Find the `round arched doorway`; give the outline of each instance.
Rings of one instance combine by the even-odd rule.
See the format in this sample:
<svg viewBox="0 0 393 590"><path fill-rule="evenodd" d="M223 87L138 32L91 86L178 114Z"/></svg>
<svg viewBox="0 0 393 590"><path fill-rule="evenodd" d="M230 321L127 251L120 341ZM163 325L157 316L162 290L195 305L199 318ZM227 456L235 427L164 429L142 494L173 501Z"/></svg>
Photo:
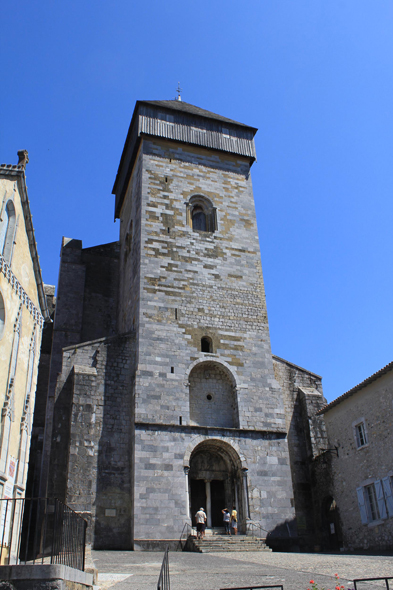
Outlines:
<svg viewBox="0 0 393 590"><path fill-rule="evenodd" d="M195 515L201 506L205 509L207 516L207 526L213 528L223 527L223 519L222 510L227 507L230 511L234 505L238 512L239 529L247 514L247 509L244 505L246 494L243 488L246 484L244 474L245 470L242 466L239 456L232 446L219 439L208 439L197 445L190 456L189 483L190 513L193 525L195 525Z"/></svg>

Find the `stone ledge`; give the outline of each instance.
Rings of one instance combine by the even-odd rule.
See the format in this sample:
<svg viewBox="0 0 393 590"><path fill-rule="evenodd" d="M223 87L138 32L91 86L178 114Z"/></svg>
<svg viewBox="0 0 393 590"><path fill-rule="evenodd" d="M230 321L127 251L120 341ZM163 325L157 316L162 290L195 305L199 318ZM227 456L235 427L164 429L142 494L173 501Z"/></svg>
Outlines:
<svg viewBox="0 0 393 590"><path fill-rule="evenodd" d="M93 367L91 367L80 365L74 365L73 367L75 375L76 374L77 374L97 375L97 369Z"/></svg>
<svg viewBox="0 0 393 590"><path fill-rule="evenodd" d="M44 581L53 580L61 580L92 586L93 582L93 575L64 565L44 564L38 564L36 565L4 565L0 566L0 579L5 581L30 580L40 580Z"/></svg>
<svg viewBox="0 0 393 590"><path fill-rule="evenodd" d="M229 437L233 436L234 434L242 436L248 435L275 439L276 438L285 438L288 432L283 428L259 429L233 428L213 426L187 425L179 425L175 423L172 424L160 422L146 422L138 420L139 421L135 421L135 430L141 430L145 429L148 430L163 431L184 432L188 433L197 432L204 432L210 435L215 432L222 435Z"/></svg>

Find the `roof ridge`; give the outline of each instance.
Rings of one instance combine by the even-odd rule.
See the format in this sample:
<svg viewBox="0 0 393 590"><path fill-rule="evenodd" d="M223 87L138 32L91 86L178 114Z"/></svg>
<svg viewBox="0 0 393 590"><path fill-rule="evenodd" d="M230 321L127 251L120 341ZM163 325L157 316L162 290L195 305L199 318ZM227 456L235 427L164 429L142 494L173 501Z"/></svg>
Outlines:
<svg viewBox="0 0 393 590"><path fill-rule="evenodd" d="M391 370L393 370L393 361L392 361L386 365L376 372L371 375L361 382L331 402L325 405L322 409L317 412L317 415L322 414L329 410L368 385Z"/></svg>
<svg viewBox="0 0 393 590"><path fill-rule="evenodd" d="M169 109L204 118L211 119L238 126L239 127L243 127L257 132L257 128L251 126L228 118L213 112L184 101L175 99L168 100L138 100L137 102L141 104L145 104Z"/></svg>

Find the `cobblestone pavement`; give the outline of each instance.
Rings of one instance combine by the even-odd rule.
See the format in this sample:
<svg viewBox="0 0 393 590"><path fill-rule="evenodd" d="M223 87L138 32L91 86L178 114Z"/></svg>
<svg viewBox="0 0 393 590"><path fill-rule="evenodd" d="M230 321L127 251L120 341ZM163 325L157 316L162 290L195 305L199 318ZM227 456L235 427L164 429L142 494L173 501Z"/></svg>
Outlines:
<svg viewBox="0 0 393 590"><path fill-rule="evenodd" d="M247 586L283 584L285 590L308 590L311 578L318 583L319 588L334 590L336 584L333 574L338 573L341 582L346 588L353 588L352 579L357 578L370 577L393 576L393 556L376 556L282 553L254 552L214 553L208 554L169 552L169 562L171 590L214 590ZM99 573L98 584L101 590L111 589L116 590L152 590L156 588L162 561L163 553L115 551L92 551L92 558ZM383 582L362 585L361 590L387 590ZM393 588L393 579L390 587Z"/></svg>

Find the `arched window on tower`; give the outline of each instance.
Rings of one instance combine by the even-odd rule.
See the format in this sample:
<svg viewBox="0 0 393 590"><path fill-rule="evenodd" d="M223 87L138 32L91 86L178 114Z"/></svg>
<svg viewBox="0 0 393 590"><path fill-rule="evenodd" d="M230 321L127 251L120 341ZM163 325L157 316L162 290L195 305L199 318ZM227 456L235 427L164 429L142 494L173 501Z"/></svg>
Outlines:
<svg viewBox="0 0 393 590"><path fill-rule="evenodd" d="M213 351L212 344L212 340L208 337L203 337L201 340L201 352L208 353L212 353Z"/></svg>
<svg viewBox="0 0 393 590"><path fill-rule="evenodd" d="M201 206L195 206L192 211L192 226L193 230L206 231L207 231L206 214Z"/></svg>
<svg viewBox="0 0 393 590"><path fill-rule="evenodd" d="M189 226L194 230L192 231L214 233L217 229L217 225L216 210L210 200L203 196L199 195L194 195L187 204L187 217Z"/></svg>

